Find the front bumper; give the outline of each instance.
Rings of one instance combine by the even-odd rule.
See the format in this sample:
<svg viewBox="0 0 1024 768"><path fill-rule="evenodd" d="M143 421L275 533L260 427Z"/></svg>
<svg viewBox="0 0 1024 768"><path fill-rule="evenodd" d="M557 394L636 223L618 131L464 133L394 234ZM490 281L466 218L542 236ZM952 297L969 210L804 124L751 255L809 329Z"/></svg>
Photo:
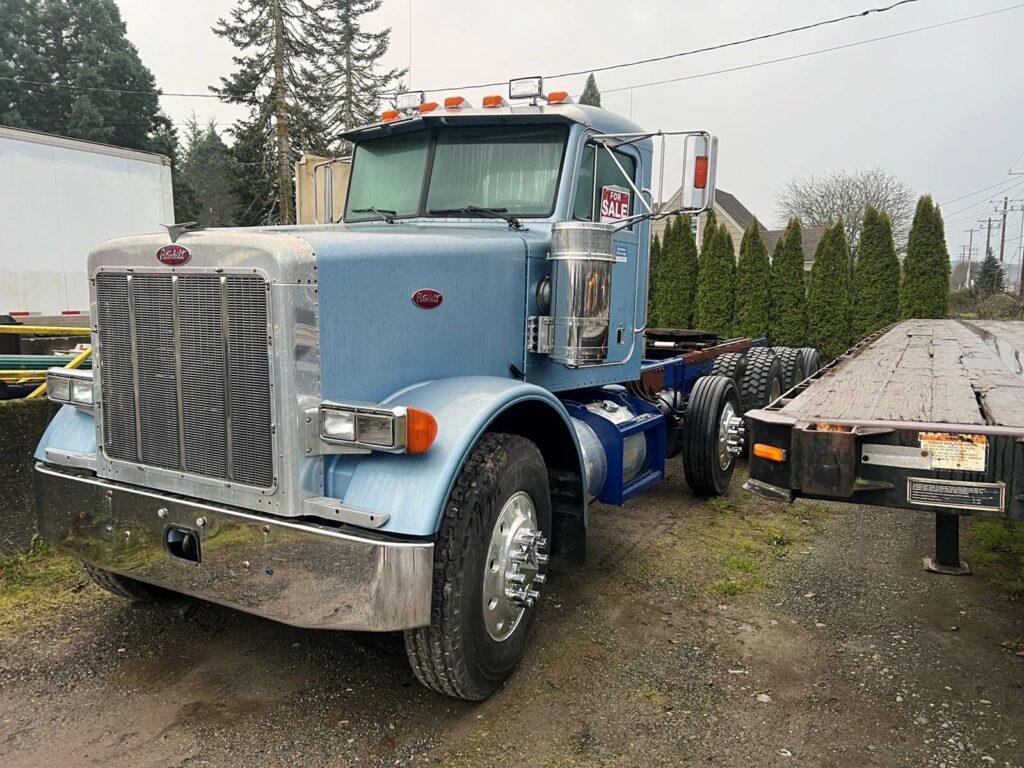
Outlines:
<svg viewBox="0 0 1024 768"><path fill-rule="evenodd" d="M45 540L102 569L294 626L325 629L389 631L425 626L429 623L433 554L433 543L364 538L325 527L266 518L220 506L169 496L86 476L76 475L41 463L36 465L36 495L40 532ZM174 556L168 542L168 531L193 533L200 541L198 562Z"/></svg>

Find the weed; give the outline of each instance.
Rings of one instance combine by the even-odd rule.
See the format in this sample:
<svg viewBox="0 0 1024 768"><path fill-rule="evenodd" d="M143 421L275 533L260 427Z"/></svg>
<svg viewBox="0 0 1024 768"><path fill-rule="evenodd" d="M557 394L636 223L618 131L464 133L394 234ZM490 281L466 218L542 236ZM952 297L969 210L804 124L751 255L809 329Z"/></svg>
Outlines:
<svg viewBox="0 0 1024 768"><path fill-rule="evenodd" d="M88 584L88 579L77 560L54 549L39 538L35 538L26 552L0 557L0 632L14 625L29 626L39 622L67 603L78 599L96 599L100 590L82 591Z"/></svg>
<svg viewBox="0 0 1024 768"><path fill-rule="evenodd" d="M982 567L996 585L1014 599L1024 599L1024 525L1017 521L974 519L971 525L971 531L975 546L973 557L976 563Z"/></svg>

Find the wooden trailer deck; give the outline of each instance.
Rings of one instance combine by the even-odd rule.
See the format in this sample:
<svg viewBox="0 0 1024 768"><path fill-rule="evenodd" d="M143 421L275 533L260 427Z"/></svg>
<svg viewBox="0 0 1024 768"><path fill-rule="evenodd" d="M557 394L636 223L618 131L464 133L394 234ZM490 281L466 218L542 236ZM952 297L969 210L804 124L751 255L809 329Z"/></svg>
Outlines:
<svg viewBox="0 0 1024 768"><path fill-rule="evenodd" d="M958 550L958 515L967 514L1024 519L1024 321L913 320L901 322L862 343L764 409L747 413L748 442L752 446L748 490L772 498L808 497L929 511L936 514L936 557L929 560L931 568L945 572L963 572Z"/></svg>
<svg viewBox="0 0 1024 768"><path fill-rule="evenodd" d="M918 422L972 425L996 425L1024 428L1024 321L913 320L900 323L858 350L781 408L782 413L804 420L840 420Z"/></svg>

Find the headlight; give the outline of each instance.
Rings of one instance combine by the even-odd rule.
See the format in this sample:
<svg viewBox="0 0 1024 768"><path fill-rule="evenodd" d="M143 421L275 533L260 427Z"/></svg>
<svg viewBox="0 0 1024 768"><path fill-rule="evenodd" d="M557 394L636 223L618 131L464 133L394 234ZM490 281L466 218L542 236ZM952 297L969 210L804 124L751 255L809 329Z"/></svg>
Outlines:
<svg viewBox="0 0 1024 768"><path fill-rule="evenodd" d="M90 409L93 405L93 381L92 372L65 368L52 368L47 373L47 397L52 401Z"/></svg>
<svg viewBox="0 0 1024 768"><path fill-rule="evenodd" d="M359 447L385 451L419 453L427 450L433 442L437 433L437 424L432 415L417 408L349 405L334 403L323 403L320 407L320 437L324 442L348 444Z"/></svg>

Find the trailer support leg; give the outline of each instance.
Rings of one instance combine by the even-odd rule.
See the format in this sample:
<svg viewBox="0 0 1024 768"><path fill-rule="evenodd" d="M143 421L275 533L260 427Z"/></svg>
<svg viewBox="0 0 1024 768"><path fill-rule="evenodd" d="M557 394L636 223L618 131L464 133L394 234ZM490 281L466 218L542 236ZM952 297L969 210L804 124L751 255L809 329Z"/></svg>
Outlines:
<svg viewBox="0 0 1024 768"><path fill-rule="evenodd" d="M971 570L967 563L960 560L959 543L959 515L947 512L936 512L935 517L935 552L933 557L925 557L923 561L926 570L946 575L971 575Z"/></svg>

